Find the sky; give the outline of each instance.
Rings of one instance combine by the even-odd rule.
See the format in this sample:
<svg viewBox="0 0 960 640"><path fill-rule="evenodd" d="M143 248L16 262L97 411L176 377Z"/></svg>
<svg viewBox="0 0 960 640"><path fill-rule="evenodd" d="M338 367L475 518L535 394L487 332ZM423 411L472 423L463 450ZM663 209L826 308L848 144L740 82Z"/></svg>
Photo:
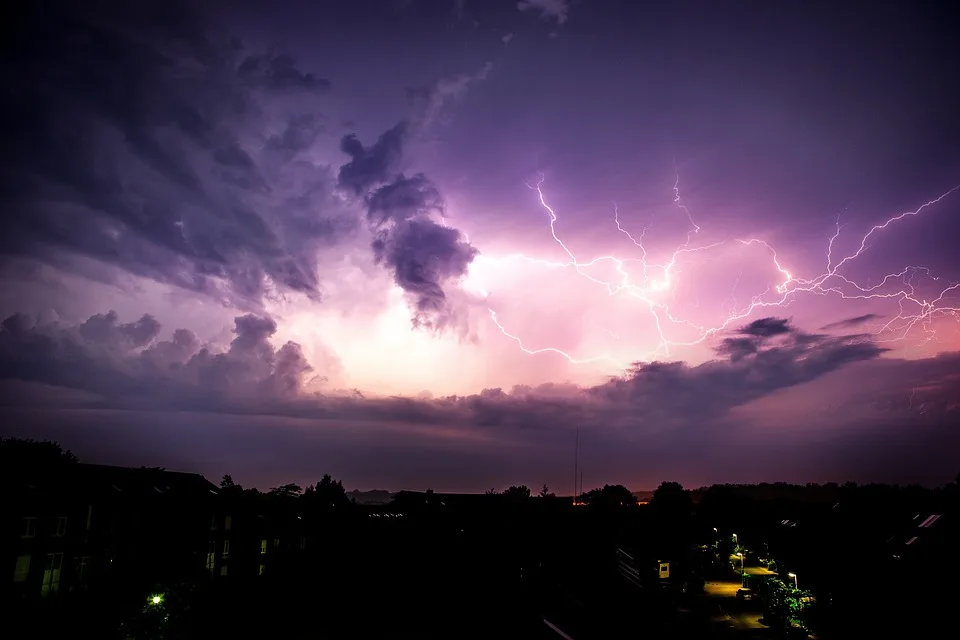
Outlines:
<svg viewBox="0 0 960 640"><path fill-rule="evenodd" d="M521 483L572 492L576 440L585 488L618 482L639 490L671 479L692 487L717 482L949 482L960 469L960 150L960 52L944 7L887 2L855 7L812 3L573 0L212 0L208 2L52 2L24 4L12 17L2 117L3 227L0 242L0 407L4 435L57 439L87 461L195 471L264 488L333 474L351 488L475 491Z"/></svg>

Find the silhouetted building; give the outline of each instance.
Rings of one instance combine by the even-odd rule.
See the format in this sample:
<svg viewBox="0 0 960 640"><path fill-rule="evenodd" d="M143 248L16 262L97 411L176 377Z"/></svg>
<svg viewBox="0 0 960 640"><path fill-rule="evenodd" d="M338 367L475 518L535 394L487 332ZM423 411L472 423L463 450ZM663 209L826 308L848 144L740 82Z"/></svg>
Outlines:
<svg viewBox="0 0 960 640"><path fill-rule="evenodd" d="M58 595L84 589L99 580L122 588L190 575L203 567L203 550L218 489L199 474L81 464L71 464L4 479L1 524L4 564L12 570L12 579L4 580L6 595L26 597Z"/></svg>

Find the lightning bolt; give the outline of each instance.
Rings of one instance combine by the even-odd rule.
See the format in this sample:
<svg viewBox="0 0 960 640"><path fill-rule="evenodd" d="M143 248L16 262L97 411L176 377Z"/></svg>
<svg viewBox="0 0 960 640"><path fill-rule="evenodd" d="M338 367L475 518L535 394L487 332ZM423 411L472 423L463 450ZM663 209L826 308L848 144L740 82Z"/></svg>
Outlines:
<svg viewBox="0 0 960 640"><path fill-rule="evenodd" d="M488 309L491 320L504 336L517 343L522 351L531 355L550 353L560 355L573 364L583 364L604 361L623 367L634 361L650 361L659 357L669 357L673 348L697 345L761 309L786 306L801 294L834 295L846 300L888 300L898 302L899 313L872 332L879 342L902 340L917 328L924 332L924 342L936 339L931 324L935 318L946 316L960 317L960 308L946 304L945 299L952 293L960 290L960 283L945 283L934 298L926 298L917 291L917 279L923 277L932 282L942 282L925 267L909 265L898 272L886 274L877 285L862 284L841 272L868 251L874 238L895 224L919 215L960 190L960 184L913 210L900 213L871 228L861 238L855 251L841 257L835 256L835 245L844 227L837 216L834 233L828 239L825 254L825 270L812 278L797 277L782 264L775 248L760 238L737 238L696 246L690 245L701 229L681 197L679 171L673 186L673 203L687 221L686 241L672 252L665 262L656 263L649 261L644 239L653 224L646 224L639 233L632 233L622 226L617 204L613 202L613 218L617 231L627 237L637 250L636 257L602 255L583 262L557 233L558 213L548 201L543 189L544 177L527 186L535 192L539 205L548 216L550 237L567 256L568 261L556 262L515 254L503 258L520 260L552 269L572 269L577 275L602 288L611 296L624 295L634 298L648 310L656 331L657 345L652 351L626 360L606 354L590 357L579 357L555 347L531 348L502 324L493 308ZM765 252L779 277L776 285L752 298L738 311L734 295L740 280L739 275L731 293L733 308L720 323L713 326L698 325L684 319L672 309L663 294L675 290L679 274L678 263L685 255L706 252L731 243L742 248L756 247ZM687 341L669 340L665 328L672 325L692 329L696 337ZM613 280L592 275L591 268L604 263L611 265L617 275ZM639 265L636 280L628 265Z"/></svg>

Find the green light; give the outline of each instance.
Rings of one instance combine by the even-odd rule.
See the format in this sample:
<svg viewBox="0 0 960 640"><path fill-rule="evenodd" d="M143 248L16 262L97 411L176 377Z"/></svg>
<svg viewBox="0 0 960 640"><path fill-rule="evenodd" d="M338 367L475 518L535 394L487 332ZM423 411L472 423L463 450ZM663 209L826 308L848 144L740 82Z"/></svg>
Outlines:
<svg viewBox="0 0 960 640"><path fill-rule="evenodd" d="M149 602L154 605L159 605L162 603L163 599L162 595L154 595L149 598Z"/></svg>

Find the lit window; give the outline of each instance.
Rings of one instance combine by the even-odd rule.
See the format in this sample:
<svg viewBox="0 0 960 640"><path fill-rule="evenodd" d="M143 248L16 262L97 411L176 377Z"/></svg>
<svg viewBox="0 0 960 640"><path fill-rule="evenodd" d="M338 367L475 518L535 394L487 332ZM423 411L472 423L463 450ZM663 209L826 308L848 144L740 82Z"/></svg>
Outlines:
<svg viewBox="0 0 960 640"><path fill-rule="evenodd" d="M260 564L258 570L258 576L263 575L265 570L265 566L264 564Z"/></svg>
<svg viewBox="0 0 960 640"><path fill-rule="evenodd" d="M57 517L56 522L55 537L61 537L65 536L66 532L67 524L67 517Z"/></svg>
<svg viewBox="0 0 960 640"><path fill-rule="evenodd" d="M213 572L215 568L216 546L216 541L212 540L208 542L208 549L206 557L206 569Z"/></svg>
<svg viewBox="0 0 960 640"><path fill-rule="evenodd" d="M21 538L34 538L36 533L36 518L32 517L23 518L22 531Z"/></svg>
<svg viewBox="0 0 960 640"><path fill-rule="evenodd" d="M232 516L228 515L225 516L224 525L224 529L227 530L231 530L232 526Z"/></svg>
<svg viewBox="0 0 960 640"><path fill-rule="evenodd" d="M267 542L266 538L261 540L260 549L260 553L262 554L266 554L267 552Z"/></svg>
<svg viewBox="0 0 960 640"><path fill-rule="evenodd" d="M49 553L47 557L44 573L41 593L45 596L55 594L59 591L60 574L62 565L63 553Z"/></svg>
<svg viewBox="0 0 960 640"><path fill-rule="evenodd" d="M21 555L17 557L14 574L13 582L26 582L28 578L30 570L31 559L31 555Z"/></svg>
<svg viewBox="0 0 960 640"><path fill-rule="evenodd" d="M224 540L223 542L222 555L223 558L227 558L229 556L230 548L230 541L228 540Z"/></svg>

